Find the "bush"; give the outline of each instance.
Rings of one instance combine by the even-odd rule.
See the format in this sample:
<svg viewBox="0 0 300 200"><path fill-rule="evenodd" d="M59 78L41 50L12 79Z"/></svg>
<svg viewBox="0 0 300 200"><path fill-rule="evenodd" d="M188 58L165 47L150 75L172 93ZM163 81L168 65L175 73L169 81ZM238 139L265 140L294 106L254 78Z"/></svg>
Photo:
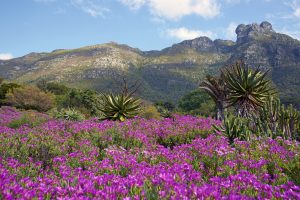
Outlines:
<svg viewBox="0 0 300 200"><path fill-rule="evenodd" d="M166 137L158 137L156 141L159 144L164 146L165 147L172 149L176 146L178 146L184 144L191 144L193 140L200 137L201 138L205 138L208 136L209 132L210 131L200 130L193 130L183 134L177 134L169 135Z"/></svg>
<svg viewBox="0 0 300 200"><path fill-rule="evenodd" d="M101 114L101 110L100 112L101 106L101 100L99 96L96 92L91 90L86 90L72 89L65 95L63 95L57 96L56 100L59 108L74 108L81 111L83 113L90 116L100 116Z"/></svg>
<svg viewBox="0 0 300 200"><path fill-rule="evenodd" d="M54 107L54 95L47 93L46 93L42 91L36 87L28 86L24 86L22 87L16 88L12 91L11 91L6 95L7 99L7 102L16 107L21 109L25 109L27 110L31 109L43 112L47 111Z"/></svg>
<svg viewBox="0 0 300 200"><path fill-rule="evenodd" d="M19 87L21 86L15 83L2 83L0 86L0 106L2 105L6 105L8 104L5 100L7 93L14 90L14 89Z"/></svg>
<svg viewBox="0 0 300 200"><path fill-rule="evenodd" d="M206 92L199 89L196 89L188 93L181 98L179 102L178 108L180 112L194 115L209 116L210 116L214 115L215 105L215 104L211 98Z"/></svg>
<svg viewBox="0 0 300 200"><path fill-rule="evenodd" d="M69 108L67 109L61 109L60 111L54 110L53 115L56 119L63 119L73 121L81 121L85 119L85 116L79 111L73 108Z"/></svg>
<svg viewBox="0 0 300 200"><path fill-rule="evenodd" d="M161 118L161 114L159 113L157 109L154 105L148 104L147 106L146 104L143 108L143 110L140 115L140 116L146 119L159 119Z"/></svg>
<svg viewBox="0 0 300 200"><path fill-rule="evenodd" d="M65 85L53 82L47 82L47 81L43 79L39 81L38 81L36 85L38 88L45 92L50 92L56 95L64 95L71 89L66 86Z"/></svg>

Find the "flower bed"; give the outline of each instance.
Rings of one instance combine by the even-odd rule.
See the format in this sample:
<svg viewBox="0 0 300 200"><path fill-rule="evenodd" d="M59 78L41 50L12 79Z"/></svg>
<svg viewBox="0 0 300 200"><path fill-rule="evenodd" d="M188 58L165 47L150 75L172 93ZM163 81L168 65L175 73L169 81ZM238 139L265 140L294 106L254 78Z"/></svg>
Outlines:
<svg viewBox="0 0 300 200"><path fill-rule="evenodd" d="M9 127L13 120L17 120L23 115L16 110L9 112L0 112L0 199L15 199L19 198L30 199L35 197L41 199L178 199L300 199L299 176L299 144L293 141L286 141L279 138L275 140L267 138L261 138L252 142L236 141L234 146L229 146L227 138L221 135L212 133L211 126L219 122L212 119L199 118L188 116L177 116L173 119L153 120L148 120L137 118L120 123L108 121L99 122L95 119L79 122L60 121L48 119L42 123L35 123L31 126Z"/></svg>

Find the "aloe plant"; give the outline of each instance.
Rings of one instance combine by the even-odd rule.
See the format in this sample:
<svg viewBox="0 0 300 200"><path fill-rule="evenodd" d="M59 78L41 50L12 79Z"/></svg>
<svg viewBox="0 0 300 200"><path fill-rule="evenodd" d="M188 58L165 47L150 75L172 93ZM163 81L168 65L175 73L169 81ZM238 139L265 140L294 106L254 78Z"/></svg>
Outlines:
<svg viewBox="0 0 300 200"><path fill-rule="evenodd" d="M299 131L300 123L300 116L299 111L298 111L291 105L290 105L287 107L286 108L283 104L280 109L279 116L279 125L282 131L284 139L295 139L299 140L299 135L300 129Z"/></svg>
<svg viewBox="0 0 300 200"><path fill-rule="evenodd" d="M260 110L258 116L252 116L252 124L251 128L252 132L260 133L260 135L276 138L278 135L286 139L294 139L299 140L300 126L300 114L298 110L297 110L291 105L287 107L281 104L279 99L272 96L269 96L268 100Z"/></svg>
<svg viewBox="0 0 300 200"><path fill-rule="evenodd" d="M60 111L54 110L54 113L53 114L56 119L63 119L73 121L83 121L85 118L85 116L79 111L74 108L70 108L66 109L61 109Z"/></svg>
<svg viewBox="0 0 300 200"><path fill-rule="evenodd" d="M273 93L273 88L271 88L271 82L266 77L268 72L263 72L259 69L253 70L247 65L241 61L234 64L221 71L224 76L224 80L226 84L226 88L228 89L228 97L227 95L228 106L234 106L236 109L239 116L245 117L249 117L253 112L257 112L258 108L263 106L267 99L270 94Z"/></svg>
<svg viewBox="0 0 300 200"><path fill-rule="evenodd" d="M250 140L252 132L251 131L248 127L249 127L249 123L247 119L238 117L232 116L227 115L224 119L222 125L219 126L213 125L214 130L223 134L228 138L230 144L233 144L235 139L244 140Z"/></svg>
<svg viewBox="0 0 300 200"><path fill-rule="evenodd" d="M135 98L130 95L120 94L122 95L105 94L101 94L102 100L102 107L100 110L103 112L104 116L102 119L114 120L123 121L128 118L132 118L136 116L141 110L141 103L139 99Z"/></svg>

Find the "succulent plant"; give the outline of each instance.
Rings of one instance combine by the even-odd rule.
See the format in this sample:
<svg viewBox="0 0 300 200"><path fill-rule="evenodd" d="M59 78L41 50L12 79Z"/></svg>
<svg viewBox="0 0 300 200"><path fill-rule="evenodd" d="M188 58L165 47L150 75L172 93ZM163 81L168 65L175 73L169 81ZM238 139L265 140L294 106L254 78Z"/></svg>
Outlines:
<svg viewBox="0 0 300 200"><path fill-rule="evenodd" d="M224 119L222 125L219 126L213 125L213 129L218 132L220 132L225 135L228 139L230 144L233 144L235 139L244 140L250 140L251 138L251 130L247 127L249 127L249 122L247 119L233 116L231 115L227 115Z"/></svg>
<svg viewBox="0 0 300 200"><path fill-rule="evenodd" d="M79 111L74 108L70 108L66 109L62 108L64 109L59 110L61 111L54 110L54 117L58 119L63 119L73 121L83 121L85 118L85 116Z"/></svg>
<svg viewBox="0 0 300 200"><path fill-rule="evenodd" d="M122 95L105 94L101 94L102 100L102 107L100 110L103 112L104 116L102 119L115 120L123 121L128 118L132 118L136 116L141 110L141 103L139 99L135 98L130 95L120 94Z"/></svg>
<svg viewBox="0 0 300 200"><path fill-rule="evenodd" d="M273 88L271 88L271 82L266 77L268 72L262 72L258 67L256 70L252 70L248 65L241 61L222 70L222 74L224 75L224 81L228 90L227 100L228 102L228 106L233 106L236 108L238 115L243 117L247 117L257 111L259 107L263 107L264 103L266 102L268 97L273 92Z"/></svg>

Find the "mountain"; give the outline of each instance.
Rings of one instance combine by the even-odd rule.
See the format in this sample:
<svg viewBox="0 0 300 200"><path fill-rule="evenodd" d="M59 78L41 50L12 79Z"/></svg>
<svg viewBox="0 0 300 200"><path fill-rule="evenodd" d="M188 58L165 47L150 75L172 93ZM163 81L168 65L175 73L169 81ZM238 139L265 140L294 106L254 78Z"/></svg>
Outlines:
<svg viewBox="0 0 300 200"><path fill-rule="evenodd" d="M296 103L300 104L300 61L300 42L287 35L275 32L269 22L258 24L239 25L236 29L237 38L236 42L228 40L212 40L207 37L201 37L179 43L158 51L144 51L124 45L114 43L110 43L84 47L76 49L61 49L46 53L31 53L22 57L0 61L0 76L10 80L21 82L34 83L42 79L58 82L77 87L94 89L99 91L119 89L124 76L130 81L141 80L142 86L138 93L145 99L153 101L160 100L168 100L176 103L181 96L198 86L206 74L217 74L220 68L241 59L253 67L260 66L264 69L270 70L270 77L278 88L283 101Z"/></svg>

